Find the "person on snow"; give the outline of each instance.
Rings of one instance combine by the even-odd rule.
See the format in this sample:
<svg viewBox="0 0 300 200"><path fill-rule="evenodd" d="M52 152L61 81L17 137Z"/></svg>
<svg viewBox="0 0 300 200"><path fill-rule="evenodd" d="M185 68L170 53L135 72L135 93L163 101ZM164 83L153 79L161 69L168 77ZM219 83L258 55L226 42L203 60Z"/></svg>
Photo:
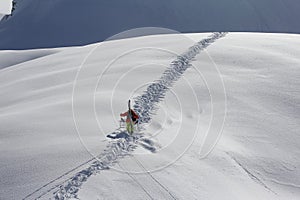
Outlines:
<svg viewBox="0 0 300 200"><path fill-rule="evenodd" d="M138 116L134 110L130 108L130 99L128 105L129 109L128 111L120 114L121 117L126 117L126 129L128 132L128 133L132 134L134 130L134 125L138 123L139 116Z"/></svg>

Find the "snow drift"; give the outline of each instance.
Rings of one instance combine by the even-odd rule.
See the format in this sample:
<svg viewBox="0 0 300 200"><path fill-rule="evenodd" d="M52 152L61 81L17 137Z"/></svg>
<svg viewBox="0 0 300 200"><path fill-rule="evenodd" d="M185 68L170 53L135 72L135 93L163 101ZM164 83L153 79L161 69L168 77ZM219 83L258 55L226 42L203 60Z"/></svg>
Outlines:
<svg viewBox="0 0 300 200"><path fill-rule="evenodd" d="M202 53L195 57L191 64L199 66L198 71L212 64L208 56L212 58L219 69L225 84L227 95L227 117L222 136L215 150L204 160L199 159L200 138L208 127L211 110L210 95L203 80L198 76L194 68L188 69L180 80L173 85L172 90L184 103L181 111L172 92L168 93L164 101L160 103L158 112L145 132L147 136L151 135L157 149L155 154L140 146L134 150L134 154L117 161L112 167L119 169L146 171L149 164L156 165L150 158L162 161L168 160L179 147L171 147L166 155L158 150L177 136L178 126L181 134L187 135L193 132L192 127L200 117L200 128L194 142L181 158L166 168L151 173L135 174L121 173L113 169L103 170L87 179L77 192L79 199L205 199L288 199L297 200L300 195L300 182L299 159L300 155L299 122L300 39L298 35L286 34L257 34L231 33L206 48L209 54ZM82 61L96 44L84 47L72 47L64 49L32 50L14 52L18 59L16 63L3 61L5 68L0 70L0 160L0 199L20 199L27 196L29 200L40 196L44 199L54 198L54 193L71 176L75 176L83 168L88 168L92 157L86 150L82 142L90 147L89 151L98 154L103 153L108 142L98 129L91 126L96 120L86 112L90 107L78 107L84 130L79 137L74 126L72 111L72 90L77 71ZM125 73L126 75L115 91L113 104L114 116L125 110L127 100L134 88L157 79L166 68L174 59L174 55L165 52L147 50L140 51L128 58L124 58L115 64L105 75L100 89L96 94L96 108L105 133L113 131L117 126L115 119L108 113L112 112L110 105L111 84ZM170 47L182 53L192 45L180 45L175 35L158 35L105 42L103 47L97 50L87 66L101 71L121 51L130 46L137 47L142 44L147 46ZM83 86L89 85L92 80L98 79L98 74L88 73L88 79L82 79ZM188 34L197 43L209 34ZM193 97L189 87L194 88L200 109L195 109ZM83 87L84 92L78 102L84 102L91 91ZM142 66L127 73L134 66ZM136 93L142 94L141 90L137 89ZM0 54L8 55L4 50Z"/></svg>

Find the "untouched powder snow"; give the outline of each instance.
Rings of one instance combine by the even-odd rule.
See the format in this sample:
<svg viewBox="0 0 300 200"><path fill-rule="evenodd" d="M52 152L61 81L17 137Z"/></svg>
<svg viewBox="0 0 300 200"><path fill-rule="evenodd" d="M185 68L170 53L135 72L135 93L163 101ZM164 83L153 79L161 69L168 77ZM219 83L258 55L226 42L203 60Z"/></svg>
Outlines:
<svg viewBox="0 0 300 200"><path fill-rule="evenodd" d="M297 200L300 196L300 140L299 136L300 94L299 88L300 72L300 39L298 35L287 34L229 33L227 36L216 41L192 60L192 65L174 85L158 105L158 109L151 122L142 132L145 139L133 144L120 158L109 155L116 161L91 176L82 176L83 183L75 193L79 199L261 199ZM170 49L180 55L197 42L206 38L211 34L186 34L195 41L178 42L176 35L159 35L111 41L77 48L38 50L30 52L31 61L26 50L14 52L22 62L10 63L0 60L0 66L5 66L0 72L0 150L0 199L33 199L39 196L43 199L53 198L61 185L94 162L93 155L101 155L119 140L113 141L106 138L105 134L112 132L118 127L117 119L120 112L126 110L128 98L140 96L148 85L158 79L176 57L174 53L157 49L159 48ZM211 103L211 96L214 86L208 90L205 80L197 72L214 66L218 66L225 86L227 99L227 115L223 130L222 136L214 150L204 159L201 154L205 132L210 128L210 121L213 110ZM97 73L90 71L81 71L84 76L77 76L80 92L72 102L73 83L83 60L92 49L94 52L85 63L86 69L95 69ZM155 47L131 52L112 63L110 62L129 47L135 49L146 46ZM91 94L95 94L95 116L89 103ZM182 152L182 144L190 140L192 143L186 151ZM90 87L98 78L103 74L96 89ZM215 117L222 117L222 111L217 111ZM6 52L0 50L0 56L5 57ZM220 98L216 98L217 105L222 103ZM179 153L184 153L179 159L175 159ZM105 66L110 63L111 67L105 71ZM96 125L98 120L101 124L101 129ZM126 146L118 147L121 152ZM74 126L74 114L77 127ZM72 106L76 112L72 113ZM115 83L118 83L112 92Z"/></svg>
<svg viewBox="0 0 300 200"><path fill-rule="evenodd" d="M16 0L17 4L13 16L6 20L0 21L0 38L6 38L0 40L0 49L25 49L68 46L82 45L102 41L111 36L125 30L140 27L163 27L172 29L182 32L236 31L245 32L271 32L300 33L299 18L300 20L300 5L298 0L228 0L224 1L216 0L153 0L149 1L143 0L62 0Z"/></svg>

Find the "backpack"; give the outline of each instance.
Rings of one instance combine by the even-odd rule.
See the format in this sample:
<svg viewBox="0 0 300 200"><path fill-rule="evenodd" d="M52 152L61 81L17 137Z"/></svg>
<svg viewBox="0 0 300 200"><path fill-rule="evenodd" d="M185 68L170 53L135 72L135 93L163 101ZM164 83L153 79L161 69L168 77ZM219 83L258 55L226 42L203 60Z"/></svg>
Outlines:
<svg viewBox="0 0 300 200"><path fill-rule="evenodd" d="M138 121L139 117L131 108L132 121L136 124Z"/></svg>

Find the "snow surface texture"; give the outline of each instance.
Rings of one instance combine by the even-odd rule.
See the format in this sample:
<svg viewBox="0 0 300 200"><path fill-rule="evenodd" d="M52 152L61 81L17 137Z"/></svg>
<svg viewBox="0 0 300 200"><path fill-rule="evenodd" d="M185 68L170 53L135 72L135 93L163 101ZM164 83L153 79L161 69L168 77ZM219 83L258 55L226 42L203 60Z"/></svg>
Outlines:
<svg viewBox="0 0 300 200"><path fill-rule="evenodd" d="M112 0L108 1L90 0L17 0L17 6L14 15L7 20L0 21L0 38L5 38L5 40L0 40L0 49L24 49L67 46L82 45L102 41L111 36L125 30L140 27L163 27L172 29L182 32L237 31L244 32L254 31L257 32L274 32L299 33L300 5L298 0L242 0L244 1L230 0L223 1L217 0L153 0L149 1L133 0Z"/></svg>
<svg viewBox="0 0 300 200"><path fill-rule="evenodd" d="M110 160L118 169L101 165L86 151L75 130L72 115L71 99L73 82L81 61L95 45L85 47L35 51L15 51L20 61L10 66L6 60L0 72L0 108L1 112L0 117L0 162L0 199L33 199L43 194L42 199L54 198L53 192L64 188L71 177L84 183L77 192L78 187L73 188L79 199L271 199L300 199L300 158L299 118L300 38L296 35L272 34L251 34L231 33L207 48L209 55L201 53L193 59L192 64L202 67L211 65L210 56L219 68L226 87L228 102L228 112L223 134L215 150L205 159L199 159L199 152L201 145L201 136L208 128L211 110L209 93L204 83L192 67L187 70L182 78L178 80L160 103L156 115L152 116L152 121L145 131L144 138L151 138L143 143L156 148L156 153L150 152L137 143L116 141L108 143L106 136L93 137L93 129L89 127L93 117L82 115L89 130L80 139L89 142L92 150L101 154L106 149L118 149L118 154L112 154ZM169 65L176 57L170 54L154 51L142 51L132 59L123 60L104 76L105 80L112 80L128 71L129 66L156 61L164 66L153 65L145 66L130 73L125 79L140 83L157 80ZM148 161L142 158L149 155L167 161L172 154L161 154L160 147L169 142L174 136L180 121L184 122L182 132L188 135L193 124L197 123L197 115L201 119L200 129L194 142L180 160L158 171L149 172ZM170 34L106 42L95 54L88 66L99 68L114 58L116 53L125 46L142 44L172 47L183 53L191 46L183 46ZM97 93L97 108L102 121L107 125L103 127L105 133L109 133L117 127L107 113L112 111L106 103L110 89L106 83L102 85L105 90ZM127 81L118 87L114 107L116 115L125 109L128 96L134 86L129 87L132 81ZM195 90L201 112L195 109L192 96L190 96L186 79ZM172 95L172 91L184 99L182 109L178 107ZM207 38L208 34L189 34L196 42ZM93 175L85 170L93 167L100 172ZM130 173L125 171L142 171L146 173ZM91 79L96 79L97 74L90 74ZM36 60L27 60L29 54ZM177 119L181 112L183 120ZM159 135L152 135L159 130ZM48 183L54 184L49 188ZM1 50L0 55L6 52Z"/></svg>
<svg viewBox="0 0 300 200"><path fill-rule="evenodd" d="M169 68L165 71L160 79L147 87L146 91L142 95L137 97L135 101L134 108L140 117L140 124L150 123L151 117L159 107L158 108L158 103L164 99L166 92L170 90L175 81L179 79L190 65L191 60L200 52L218 39L224 37L227 33L215 33L208 38L203 40L202 40L193 46L185 53L177 57L171 64ZM124 140L122 139L116 142L112 142L105 151L105 152L98 157L99 160L94 162L88 168L81 171L64 184L59 186L59 190L55 192L55 199L59 200L67 198L77 198L77 193L82 183L86 181L88 177L99 172L100 170L107 169L120 158L121 158L130 153L136 145L134 143L143 141L151 145L147 145L146 148L152 152L155 152L155 148L151 146L152 142L151 139L140 136L139 138L134 138L134 142L130 144L130 138ZM141 143L142 145L146 145L145 143Z"/></svg>
<svg viewBox="0 0 300 200"><path fill-rule="evenodd" d="M183 74L191 65L190 63L194 57L207 47L218 39L223 37L227 34L222 32L218 33L215 33L208 38L200 41L193 46L189 48L187 52L179 56L171 64L169 68L165 71L160 79L154 82L154 83L147 87L146 91L140 96L136 98L134 106L134 110L137 112L140 117L140 122L141 124L145 123L149 123L151 119L151 115L153 115L158 108L158 103L164 99L166 93L172 86Z"/></svg>
<svg viewBox="0 0 300 200"><path fill-rule="evenodd" d="M8 51L10 50L5 51L1 51L0 58L1 62L0 65L0 69L1 69L18 64L24 62L32 60L56 53L62 50L54 49L40 49L38 50L30 50L18 52L19 51Z"/></svg>

